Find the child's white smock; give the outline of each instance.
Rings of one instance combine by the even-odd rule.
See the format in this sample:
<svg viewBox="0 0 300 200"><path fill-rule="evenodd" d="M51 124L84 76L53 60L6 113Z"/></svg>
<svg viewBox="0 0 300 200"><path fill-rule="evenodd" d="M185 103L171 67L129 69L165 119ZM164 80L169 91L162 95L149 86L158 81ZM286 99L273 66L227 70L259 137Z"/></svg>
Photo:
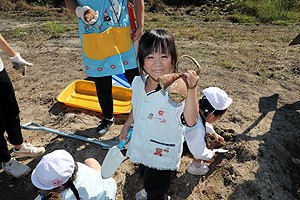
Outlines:
<svg viewBox="0 0 300 200"><path fill-rule="evenodd" d="M185 139L187 143L189 149L195 159L207 160L211 160L213 158L213 154L212 150L208 149L206 146L205 137L205 133L206 131L201 118L199 114L197 123L194 127L188 128L190 127L187 127L185 135Z"/></svg>
<svg viewBox="0 0 300 200"><path fill-rule="evenodd" d="M132 86L132 102L134 126L132 137L128 146L127 155L133 163L140 163L148 167L160 170L177 170L179 167L183 146L185 127L179 120L184 108L184 102L176 103L169 98L167 91L160 90L150 94L147 96L145 89L145 84L141 77L139 76L134 79Z"/></svg>
<svg viewBox="0 0 300 200"><path fill-rule="evenodd" d="M77 176L74 182L74 184L77 189L79 193L79 196L84 200L92 199L95 200L114 200L116 195L117 187L115 180L113 178L103 179L101 174L101 170L97 171L91 168L84 164L77 162L78 167ZM71 189L66 189L61 192L62 200L72 200L76 199Z"/></svg>

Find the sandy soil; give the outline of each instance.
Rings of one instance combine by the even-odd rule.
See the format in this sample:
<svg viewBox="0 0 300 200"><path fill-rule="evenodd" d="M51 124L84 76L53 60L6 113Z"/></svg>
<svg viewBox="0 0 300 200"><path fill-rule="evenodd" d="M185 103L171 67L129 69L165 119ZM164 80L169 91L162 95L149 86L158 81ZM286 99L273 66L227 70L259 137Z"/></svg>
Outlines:
<svg viewBox="0 0 300 200"><path fill-rule="evenodd" d="M214 86L224 89L233 99L233 103L222 119L215 124L217 132L224 137L227 143L225 148L230 150L229 153L217 155L213 161L208 163L210 170L208 174L202 177L193 176L187 173L186 169L192 159L188 154L183 156L176 178L170 189L171 198L176 200L189 199L243 199L254 200L258 199L267 200L300 199L300 166L298 162L300 146L300 71L299 46L287 47L289 41L296 36L296 30L300 30L300 25L286 26L242 25L216 23L203 23L201 27L204 32L209 31L215 34L222 32L233 34L251 33L252 37L247 39L234 41L223 40L215 41L209 36L204 40L198 41L185 39L176 41L180 54L188 54L192 53L203 67L203 71L200 76L199 89L199 97L205 87ZM76 31L66 32L61 38L40 38L36 37L32 44L16 38L9 38L9 43L34 65L29 68L25 77L15 71L5 55L0 53L14 86L21 112L20 115L22 124L31 121L36 122L45 127L65 132L103 140L115 138L118 134L127 115L116 115L116 125L104 136L99 138L94 131L101 117L100 113L67 106L58 102L56 98L64 88L73 81L86 78L82 63L80 42ZM108 150L102 150L100 146L70 138L60 137L50 132L23 130L23 135L26 142L46 147L46 154L56 149L66 149L80 162L89 157L95 157L101 164ZM134 194L142 188L142 184L137 175L137 166L132 164L128 158L122 164L114 176L118 186L117 199L134 200ZM33 191L29 175L19 179L12 178L0 170L0 200L33 199L36 195ZM243 56L248 67L240 68L226 68L219 64L222 55L232 55ZM23 25L28 27L28 23L6 18L0 19L0 34ZM34 159L20 159L22 163L27 164L33 169L41 158ZM274 75L265 78L260 70L255 70L262 66L268 66L264 69ZM240 51L242 44L244 52ZM261 39L262 34L265 39ZM40 44L36 45L40 39Z"/></svg>

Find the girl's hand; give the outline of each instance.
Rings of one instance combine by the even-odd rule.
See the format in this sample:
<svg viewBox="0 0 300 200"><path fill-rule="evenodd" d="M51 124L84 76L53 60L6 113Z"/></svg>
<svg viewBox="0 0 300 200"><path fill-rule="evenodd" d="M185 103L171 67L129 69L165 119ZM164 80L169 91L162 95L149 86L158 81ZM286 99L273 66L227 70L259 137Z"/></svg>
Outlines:
<svg viewBox="0 0 300 200"><path fill-rule="evenodd" d="M213 153L213 157L215 157L216 153L214 151Z"/></svg>
<svg viewBox="0 0 300 200"><path fill-rule="evenodd" d="M225 145L225 142L223 137L217 134L214 134L214 138L215 138L217 142L222 143L220 144Z"/></svg>
<svg viewBox="0 0 300 200"><path fill-rule="evenodd" d="M126 141L129 139L127 139L129 128L127 131L127 128L123 127L120 133L119 138L120 141L124 141L122 140Z"/></svg>
<svg viewBox="0 0 300 200"><path fill-rule="evenodd" d="M194 89L196 87L199 80L199 76L197 74L194 70L189 70L185 73L184 73L186 84L187 82L188 89Z"/></svg>

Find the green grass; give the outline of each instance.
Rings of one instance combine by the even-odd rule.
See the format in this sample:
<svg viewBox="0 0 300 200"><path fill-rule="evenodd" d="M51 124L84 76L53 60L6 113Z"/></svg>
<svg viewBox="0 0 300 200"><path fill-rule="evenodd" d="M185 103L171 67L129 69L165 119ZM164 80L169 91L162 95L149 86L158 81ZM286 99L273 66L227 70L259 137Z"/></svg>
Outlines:
<svg viewBox="0 0 300 200"><path fill-rule="evenodd" d="M233 57L231 58L221 58L219 62L217 62L217 66L218 65L226 69L230 70L234 70L241 69L242 67L238 65L237 66L237 61L236 63L232 63L235 62Z"/></svg>
<svg viewBox="0 0 300 200"><path fill-rule="evenodd" d="M10 32L14 35L12 36L19 37L23 35L26 34L26 30L22 28L17 28L13 30Z"/></svg>
<svg viewBox="0 0 300 200"><path fill-rule="evenodd" d="M59 21L48 21L46 26L45 27L46 30L50 32L49 33L56 37L59 37L64 33L68 31L72 30L72 28L66 26L66 25Z"/></svg>
<svg viewBox="0 0 300 200"><path fill-rule="evenodd" d="M250 16L257 18L260 22L265 23L270 23L274 21L288 21L299 22L300 18L300 13L296 10L299 9L300 4L298 0L241 0L239 1L235 1L235 6L237 9L238 13L236 13L234 18L232 18L236 20L243 19L243 15ZM240 15L240 17L237 16Z"/></svg>
<svg viewBox="0 0 300 200"><path fill-rule="evenodd" d="M227 18L228 20L233 22L236 23L248 23L255 24L259 23L259 20L254 16L250 16L242 14L234 14L227 16Z"/></svg>
<svg viewBox="0 0 300 200"><path fill-rule="evenodd" d="M12 29L4 30L0 31L0 34L7 40L13 39L17 38L25 43L29 46L35 47L39 47L43 46L43 42L51 38L57 38L62 37L63 34L67 32L72 31L77 29L77 23L74 25L73 21L65 21L62 19L63 20L45 21L46 22L41 21L40 23L36 23L32 20L32 24L26 24L26 26L18 27L17 26Z"/></svg>
<svg viewBox="0 0 300 200"><path fill-rule="evenodd" d="M206 15L204 18L204 21L207 22L209 22L218 21L222 19L222 16L221 15L213 14L208 14L210 15Z"/></svg>

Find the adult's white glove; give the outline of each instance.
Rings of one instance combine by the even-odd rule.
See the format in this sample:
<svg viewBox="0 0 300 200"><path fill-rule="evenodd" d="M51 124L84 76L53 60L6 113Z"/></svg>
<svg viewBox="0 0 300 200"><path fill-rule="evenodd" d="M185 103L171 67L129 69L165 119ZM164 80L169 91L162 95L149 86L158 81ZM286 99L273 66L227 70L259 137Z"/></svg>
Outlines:
<svg viewBox="0 0 300 200"><path fill-rule="evenodd" d="M17 53L17 55L13 57L8 58L11 60L11 61L13 65L13 68L17 70L20 70L21 71L23 76L25 76L26 70L26 66L32 66L32 63L30 63L25 60L21 57L20 53Z"/></svg>
<svg viewBox="0 0 300 200"><path fill-rule="evenodd" d="M86 21L85 16L85 12L91 9L89 6L77 6L76 11L75 9L77 17L81 18L86 24L88 24L92 25L97 21L99 14L99 13L97 10L95 13L94 18L93 18L88 21Z"/></svg>

